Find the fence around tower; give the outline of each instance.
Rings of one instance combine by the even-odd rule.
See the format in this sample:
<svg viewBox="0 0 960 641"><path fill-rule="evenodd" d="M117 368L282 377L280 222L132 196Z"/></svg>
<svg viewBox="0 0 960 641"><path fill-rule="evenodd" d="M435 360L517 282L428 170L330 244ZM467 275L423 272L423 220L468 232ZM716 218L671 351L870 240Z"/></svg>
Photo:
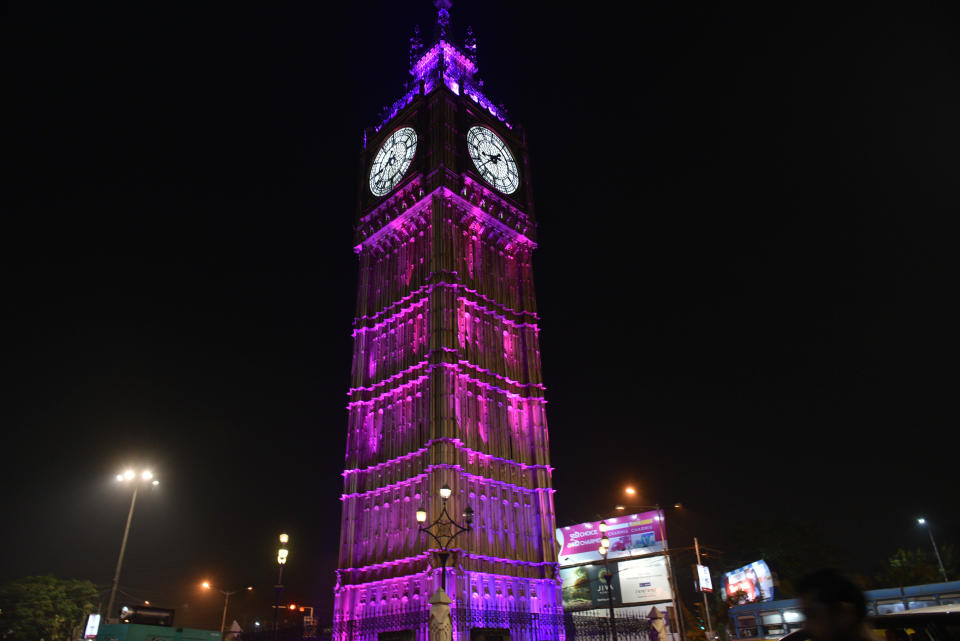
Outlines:
<svg viewBox="0 0 960 641"><path fill-rule="evenodd" d="M609 618L571 613L534 613L514 610L476 609L461 607L451 607L454 641L470 641L472 629L510 630L510 641L545 641L549 640L568 641L607 641L613 638ZM333 641L377 641L381 632L414 631L416 641L429 641L428 621L430 608L401 609L387 614L346 620L336 619L333 624L332 637ZM647 618L634 614L616 616L617 641L659 641Z"/></svg>

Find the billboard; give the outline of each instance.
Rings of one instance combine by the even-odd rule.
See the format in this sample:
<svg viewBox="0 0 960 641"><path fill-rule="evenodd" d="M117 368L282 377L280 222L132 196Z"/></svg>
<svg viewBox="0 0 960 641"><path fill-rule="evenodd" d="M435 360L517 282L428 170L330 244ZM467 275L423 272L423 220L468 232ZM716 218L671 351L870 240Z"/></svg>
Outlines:
<svg viewBox="0 0 960 641"><path fill-rule="evenodd" d="M644 513L614 517L606 520L608 528L606 534L610 541L609 559L622 558L662 552L664 547L661 517L655 510ZM598 551L602 535L599 530L600 520L556 529L556 537L558 544L560 567L603 560Z"/></svg>
<svg viewBox="0 0 960 641"><path fill-rule="evenodd" d="M84 627L84 639L96 639L100 627L101 615L96 613L94 614L89 614Z"/></svg>
<svg viewBox="0 0 960 641"><path fill-rule="evenodd" d="M713 592L712 579L708 568L704 565L696 564L697 584L699 591L711 593Z"/></svg>
<svg viewBox="0 0 960 641"><path fill-rule="evenodd" d="M588 609L608 606L611 590L614 606L629 605L640 603L668 601L672 599L665 556L648 557L608 563L611 579L609 589L605 579L606 569L604 564L590 564L560 569L563 606L567 610Z"/></svg>
<svg viewBox="0 0 960 641"><path fill-rule="evenodd" d="M773 600L774 590L772 575L766 563L760 560L725 574L723 578L724 596L729 599L739 592L744 593L746 601L768 601Z"/></svg>

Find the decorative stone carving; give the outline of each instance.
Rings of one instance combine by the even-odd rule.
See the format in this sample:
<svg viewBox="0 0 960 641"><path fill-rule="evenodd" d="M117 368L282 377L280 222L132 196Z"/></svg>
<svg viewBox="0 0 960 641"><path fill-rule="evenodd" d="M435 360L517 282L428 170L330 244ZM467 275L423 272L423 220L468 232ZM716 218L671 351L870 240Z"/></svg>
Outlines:
<svg viewBox="0 0 960 641"><path fill-rule="evenodd" d="M429 602L431 606L429 621L429 641L452 641L452 622L450 614L450 607L451 599L441 587L430 597Z"/></svg>

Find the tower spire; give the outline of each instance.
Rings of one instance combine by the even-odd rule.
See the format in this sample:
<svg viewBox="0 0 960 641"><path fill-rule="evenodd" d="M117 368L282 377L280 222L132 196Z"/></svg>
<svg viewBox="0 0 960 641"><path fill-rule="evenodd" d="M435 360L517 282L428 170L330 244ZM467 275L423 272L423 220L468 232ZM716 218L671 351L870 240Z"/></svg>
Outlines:
<svg viewBox="0 0 960 641"><path fill-rule="evenodd" d="M420 29L419 25L415 25L413 35L410 39L409 64L411 68L421 58L423 47L423 41L420 35Z"/></svg>
<svg viewBox="0 0 960 641"><path fill-rule="evenodd" d="M474 34L471 25L467 27L466 37L464 41L464 48L469 59L476 65L477 63L477 40Z"/></svg>
<svg viewBox="0 0 960 641"><path fill-rule="evenodd" d="M434 6L438 9L437 24L437 34L439 40L447 40L448 38L447 32L450 26L450 15L449 10L452 6L452 0L434 0Z"/></svg>

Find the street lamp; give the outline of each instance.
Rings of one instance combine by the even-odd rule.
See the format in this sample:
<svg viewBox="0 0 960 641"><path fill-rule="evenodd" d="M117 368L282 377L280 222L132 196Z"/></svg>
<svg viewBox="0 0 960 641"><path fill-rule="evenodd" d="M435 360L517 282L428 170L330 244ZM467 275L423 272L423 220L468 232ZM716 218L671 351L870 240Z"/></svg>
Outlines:
<svg viewBox="0 0 960 641"><path fill-rule="evenodd" d="M225 597L223 610L220 629L221 639L223 639L225 628L225 624L227 612L230 596L241 591L240 589L230 591L224 590L217 588ZM211 589L211 585L209 581L203 581L202 586L203 589L207 590ZM253 586L248 586L244 589L247 591L253 591Z"/></svg>
<svg viewBox="0 0 960 641"><path fill-rule="evenodd" d="M609 610L612 637L612 641L617 641L617 636L614 605L613 600L612 575L609 570L608 558L607 556L610 545L610 541L606 534L607 529L607 525L605 521L601 521L599 528L602 535L599 552L603 558L604 566L604 574L603 578L607 585L608 604Z"/></svg>
<svg viewBox="0 0 960 641"><path fill-rule="evenodd" d="M944 582L948 582L949 580L936 543L932 532L932 528L923 516L917 519L918 524L926 527L938 562L940 571Z"/></svg>
<svg viewBox="0 0 960 641"><path fill-rule="evenodd" d="M462 526L451 518L447 510L447 501L452 494L451 488L446 484L441 487L439 492L441 499L441 512L437 519L425 526L427 515L425 508L419 507L416 512L416 519L418 523L418 530L428 534L436 542L439 547L438 555L441 561L441 583L440 590L445 592L446 563L450 554L449 547L456 537L462 533L471 530L474 513L473 509L468 505L461 514L466 525ZM445 532L438 535L432 531L438 526L442 526ZM448 533L452 530L452 534Z"/></svg>
<svg viewBox="0 0 960 641"><path fill-rule="evenodd" d="M287 543L289 542L289 536L285 533L280 533L279 538L280 546L277 551L278 575L278 580L275 586L274 623L273 623L274 641L276 641L278 634L278 616L280 599L283 587L282 580L283 569L287 561L288 555Z"/></svg>
<svg viewBox="0 0 960 641"><path fill-rule="evenodd" d="M133 492L119 555L112 584L110 595L107 606L106 617L109 622L114 607L121 569L127 543L140 482L136 482L138 473L130 468L115 476L118 483L128 483L133 482ZM144 470L139 474L141 482L149 482L151 486L158 486L159 482L150 470Z"/></svg>
<svg viewBox="0 0 960 641"><path fill-rule="evenodd" d="M668 571L668 578L671 584L672 602L677 630L681 639L685 638L683 622L681 614L677 606L678 595L677 590L677 586L672 566L665 529L665 521L663 511L659 504L651 505L616 505L617 511L623 511L627 508L637 509L656 510L658 525ZM629 496L636 496L637 490L631 486L626 486L623 492ZM682 504L678 502L674 504L674 508L678 509L682 508Z"/></svg>

